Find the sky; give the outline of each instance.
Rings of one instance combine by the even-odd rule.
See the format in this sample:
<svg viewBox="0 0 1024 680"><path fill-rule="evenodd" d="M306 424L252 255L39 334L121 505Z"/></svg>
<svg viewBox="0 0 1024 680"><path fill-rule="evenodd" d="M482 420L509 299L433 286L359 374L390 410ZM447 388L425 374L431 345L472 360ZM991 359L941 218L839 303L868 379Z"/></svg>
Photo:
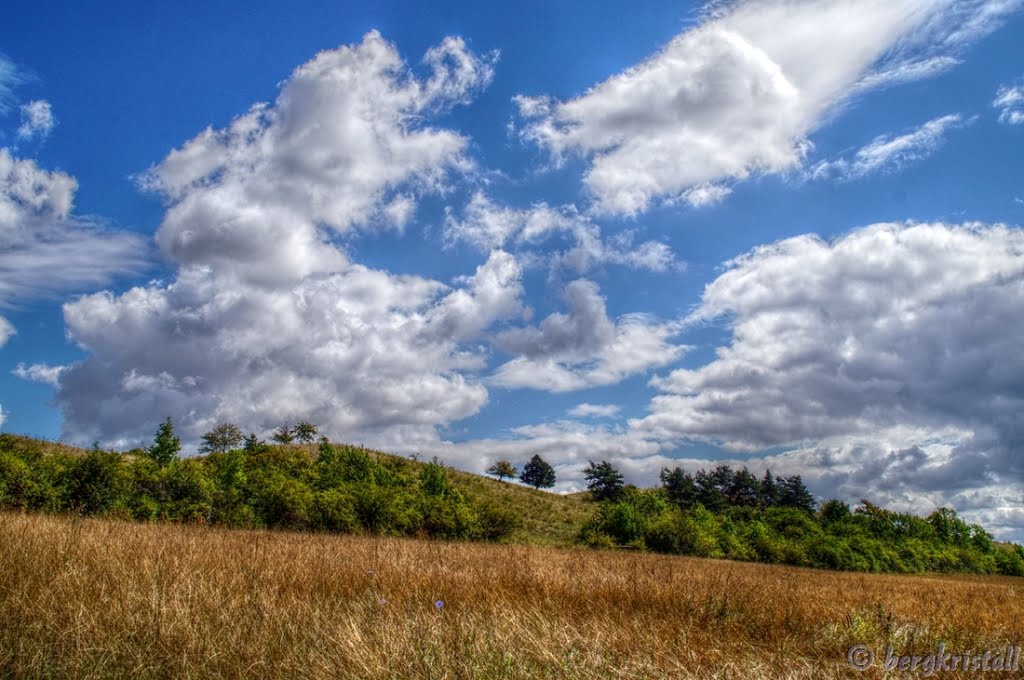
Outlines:
<svg viewBox="0 0 1024 680"><path fill-rule="evenodd" d="M61 3L42 0L5 8L0 26L0 430L118 448L145 445L168 416L191 453L202 434L225 420L264 436L284 423L308 419L333 439L429 457L478 473L499 457L521 464L538 452L555 466L561 492L581 489L587 460L609 460L637 485L655 485L662 467L707 468L723 463L802 477L814 495L923 513L945 505L1007 540L1024 540L1024 175L1024 0L749 0L737 2L380 2Z"/></svg>

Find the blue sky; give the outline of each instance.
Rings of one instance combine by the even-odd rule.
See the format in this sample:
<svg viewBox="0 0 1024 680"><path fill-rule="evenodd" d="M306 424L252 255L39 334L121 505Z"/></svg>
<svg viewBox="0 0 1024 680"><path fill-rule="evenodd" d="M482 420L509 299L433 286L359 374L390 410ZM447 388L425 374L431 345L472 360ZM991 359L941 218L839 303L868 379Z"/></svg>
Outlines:
<svg viewBox="0 0 1024 680"><path fill-rule="evenodd" d="M168 415L188 442L225 419L262 434L287 421L310 418L333 438L429 455L477 472L501 455L519 462L538 452L556 464L563 489L578 488L586 459L614 460L636 484L653 484L663 465L707 466L721 460L803 477L819 497L867 498L917 511L948 504L1006 537L1024 538L1024 462L1021 458L1024 318L1024 189L1019 159L1024 145L1024 19L1019 0L758 0L710 5L654 3L216 3L216 7L34 4L5 9L0 37L0 427L7 431L124 447L145 442Z"/></svg>

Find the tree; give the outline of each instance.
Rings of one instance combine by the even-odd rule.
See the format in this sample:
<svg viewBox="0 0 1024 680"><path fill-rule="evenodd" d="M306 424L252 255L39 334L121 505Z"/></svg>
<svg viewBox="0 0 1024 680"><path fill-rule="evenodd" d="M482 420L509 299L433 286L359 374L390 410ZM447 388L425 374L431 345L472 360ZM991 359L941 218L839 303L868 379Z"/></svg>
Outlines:
<svg viewBox="0 0 1024 680"><path fill-rule="evenodd" d="M779 504L784 507L792 507L800 509L810 513L814 513L816 508L816 503L813 497L803 483L800 475L796 475L789 477L781 477L778 479L777 486L779 493Z"/></svg>
<svg viewBox="0 0 1024 680"><path fill-rule="evenodd" d="M731 481L731 470L726 466L720 466L710 473L700 469L694 477L694 482L697 492L697 501L711 512L720 512L725 510L727 506L726 500L722 490L722 484Z"/></svg>
<svg viewBox="0 0 1024 680"><path fill-rule="evenodd" d="M734 473L729 485L723 490L730 505L753 507L757 506L761 492L759 480L745 467L744 467Z"/></svg>
<svg viewBox="0 0 1024 680"><path fill-rule="evenodd" d="M235 448L244 441L243 431L235 425L228 422L220 424L202 436L203 443L198 450L202 453L222 453Z"/></svg>
<svg viewBox="0 0 1024 680"><path fill-rule="evenodd" d="M318 433L318 427L307 421L301 421L293 428L292 433L295 439L302 443L311 443Z"/></svg>
<svg viewBox="0 0 1024 680"><path fill-rule="evenodd" d="M831 525L842 521L851 516L851 510L849 505L841 500L837 499L829 499L822 504L819 511L819 517L824 525Z"/></svg>
<svg viewBox="0 0 1024 680"><path fill-rule="evenodd" d="M252 433L243 439L243 449L248 453L254 454L262 452L267 449L267 444L258 438L258 436L254 433Z"/></svg>
<svg viewBox="0 0 1024 680"><path fill-rule="evenodd" d="M538 455L534 455L525 465L519 477L521 482L527 485L532 486L536 489L553 487L556 481L555 471L550 464L549 464Z"/></svg>
<svg viewBox="0 0 1024 680"><path fill-rule="evenodd" d="M760 506L763 508L774 506L778 504L779 494L778 486L769 469L767 470L760 484Z"/></svg>
<svg viewBox="0 0 1024 680"><path fill-rule="evenodd" d="M154 445L147 449L146 453L151 458L160 466L164 466L171 462L177 455L181 448L179 438L175 436L172 422L169 416L159 427L155 439Z"/></svg>
<svg viewBox="0 0 1024 680"><path fill-rule="evenodd" d="M271 437L272 440L280 444L285 445L293 443L295 436L291 427L289 424L284 424L277 429Z"/></svg>
<svg viewBox="0 0 1024 680"><path fill-rule="evenodd" d="M660 474L660 478L668 500L684 509L688 509L697 503L697 488L692 477L681 468L677 467L673 469L663 468Z"/></svg>
<svg viewBox="0 0 1024 680"><path fill-rule="evenodd" d="M589 465L584 471L588 489L595 500L602 501L608 500L615 501L620 497L624 484L623 475L605 460L596 465L593 461L588 461Z"/></svg>
<svg viewBox="0 0 1024 680"><path fill-rule="evenodd" d="M510 461L501 458L485 470L486 474L494 476L501 482L505 477L512 479L517 478L518 471Z"/></svg>

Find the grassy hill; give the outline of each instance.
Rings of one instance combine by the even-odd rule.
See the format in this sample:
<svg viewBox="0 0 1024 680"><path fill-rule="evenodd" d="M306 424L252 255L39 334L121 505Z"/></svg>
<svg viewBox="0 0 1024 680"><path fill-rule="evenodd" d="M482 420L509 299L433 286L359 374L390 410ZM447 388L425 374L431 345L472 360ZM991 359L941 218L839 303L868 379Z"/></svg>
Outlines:
<svg viewBox="0 0 1024 680"><path fill-rule="evenodd" d="M448 467L448 477L452 485L480 506L502 508L517 517L520 525L505 539L512 542L539 545L571 545L576 541L584 524L592 516L595 506L584 493L564 495L530 488L514 482L501 481ZM44 455L63 454L78 457L86 455L86 449L67 444L13 434L0 434L0 449L19 452L37 452ZM370 449L361 449L374 459L413 477L418 477L429 463ZM313 444L293 444L289 445L267 445L271 455L285 458L292 455L304 454L313 462L318 456L318 446ZM202 460L204 456L196 456L192 460ZM127 458L135 458L129 452Z"/></svg>

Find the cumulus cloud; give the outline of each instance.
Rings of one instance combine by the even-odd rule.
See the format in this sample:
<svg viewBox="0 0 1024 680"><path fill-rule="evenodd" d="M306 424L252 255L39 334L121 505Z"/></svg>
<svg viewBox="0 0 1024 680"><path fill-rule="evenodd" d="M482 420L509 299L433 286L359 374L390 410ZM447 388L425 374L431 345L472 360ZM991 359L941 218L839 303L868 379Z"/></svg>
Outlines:
<svg viewBox="0 0 1024 680"><path fill-rule="evenodd" d="M1023 434L1019 414L1024 403L1024 364L1016 349L1024 339L1024 231L1000 226L925 224L880 224L853 232L831 243L812 236L800 236L759 248L729 263L726 271L708 286L689 324L728 319L732 332L731 344L718 349L716 360L696 369L679 369L651 383L662 392L652 400L649 416L630 422L639 435L661 441L710 441L741 453L788 446L792 468L819 479L818 492L872 492L870 497L912 504L929 494L940 500L991 484L1019 486L1024 464L1015 446Z"/></svg>
<svg viewBox="0 0 1024 680"><path fill-rule="evenodd" d="M814 179L837 178L844 180L856 179L870 174L896 171L907 165L920 160L932 154L941 146L948 131L960 126L970 124L974 120L964 121L959 114L950 114L928 121L916 129L901 135L881 135L857 151L851 159L841 159L820 162L808 170L807 177Z"/></svg>
<svg viewBox="0 0 1024 680"><path fill-rule="evenodd" d="M497 205L482 193L476 192L459 217L449 210L445 221L444 236L447 243L464 242L486 251L493 248L514 246L522 255L521 259L530 264L545 264L552 267L570 269L581 275L596 266L608 264L649 271L660 272L683 267L666 244L656 241L634 244L635 234L633 230L622 231L609 238L603 237L599 226L572 206L550 207L544 203L538 203L524 210ZM556 239L571 239L569 247L559 248Z"/></svg>
<svg viewBox="0 0 1024 680"><path fill-rule="evenodd" d="M367 34L361 43L323 52L297 69L283 85L275 103L255 105L223 130L208 129L169 155L141 178L143 186L161 193L169 204L156 242L169 257L181 263L210 265L245 279L273 285L343 268L343 255L329 240L354 228L402 228L415 212L417 196L444 190L450 173L470 170L473 164L462 154L469 140L456 132L427 126L423 120L462 102L491 80L493 57L481 58L470 53L460 39L450 38L428 52L424 60L431 73L425 80L416 78L395 49L375 31Z"/></svg>
<svg viewBox="0 0 1024 680"><path fill-rule="evenodd" d="M48 137L55 125L56 121L49 102L45 100L35 100L21 106L21 124L17 130L17 136L22 140L39 139Z"/></svg>
<svg viewBox="0 0 1024 680"><path fill-rule="evenodd" d="M579 418L591 418L595 417L602 418L611 418L617 416L621 408L616 405L601 405L586 403L581 403L568 411L568 416Z"/></svg>
<svg viewBox="0 0 1024 680"><path fill-rule="evenodd" d="M141 239L129 233L106 230L100 225L72 214L73 199L77 186L75 179L65 173L43 170L32 159L17 159L5 148L0 148L0 308L10 307L21 301L106 283L116 274L138 272L144 265L145 248ZM15 331L9 322L0 318L0 347Z"/></svg>
<svg viewBox="0 0 1024 680"><path fill-rule="evenodd" d="M575 99L560 101L545 97L517 96L522 137L548 150L556 163L573 154L590 161L583 181L597 212L635 216L657 202L688 202L698 206L723 197L720 181L798 168L809 146L808 134L851 95L872 87L934 75L956 63L958 50L998 26L1006 14L1020 6L1018 0L912 0L882 1L817 0L797 3L786 0L751 0L720 5L646 61L606 80Z"/></svg>
<svg viewBox="0 0 1024 680"><path fill-rule="evenodd" d="M4 423L5 423L7 418L7 414L4 410L2 405L0 405L0 427L1 429Z"/></svg>
<svg viewBox="0 0 1024 680"><path fill-rule="evenodd" d="M1024 123L1024 85L1005 85L1000 87L992 104L999 112L998 120L1002 123L1015 125Z"/></svg>
<svg viewBox="0 0 1024 680"><path fill-rule="evenodd" d="M12 372L14 375L25 380L37 382L54 386L58 385L60 375L66 367L62 366L55 366L44 364L37 364L27 365L21 362L15 368Z"/></svg>
<svg viewBox="0 0 1024 680"><path fill-rule="evenodd" d="M531 388L556 392L565 392L601 385L615 384L628 377L671 363L683 355L687 347L670 342L680 329L678 322L656 320L646 315L627 315L614 321L608 317L604 298L600 295L597 284L581 278L566 285L564 294L569 313L553 313L536 326L510 329L498 334L495 341L500 348L517 356L499 367L491 378L492 384L512 388Z"/></svg>
<svg viewBox="0 0 1024 680"><path fill-rule="evenodd" d="M426 53L424 77L418 77L375 31L358 44L322 53L293 72L273 105L257 105L222 130L206 130L147 172L142 183L167 198L167 210L156 241L178 268L173 280L136 287L118 296L99 292L63 306L69 336L87 352L88 358L59 372L57 399L64 413L64 436L73 440L132 445L150 437L156 423L169 415L190 442L218 422L229 421L261 434L287 421L308 418L333 437L405 451L439 440L435 428L478 412L489 396L478 375L487 368L486 328L523 315L521 267L513 255L495 248L476 270L446 282L376 270L351 261L334 237L358 229L390 228L406 222L423 193L446 191L450 175L472 167L463 154L468 140L455 132L430 125L431 117L466 99L491 78L491 59L472 55L461 40L451 38Z"/></svg>

